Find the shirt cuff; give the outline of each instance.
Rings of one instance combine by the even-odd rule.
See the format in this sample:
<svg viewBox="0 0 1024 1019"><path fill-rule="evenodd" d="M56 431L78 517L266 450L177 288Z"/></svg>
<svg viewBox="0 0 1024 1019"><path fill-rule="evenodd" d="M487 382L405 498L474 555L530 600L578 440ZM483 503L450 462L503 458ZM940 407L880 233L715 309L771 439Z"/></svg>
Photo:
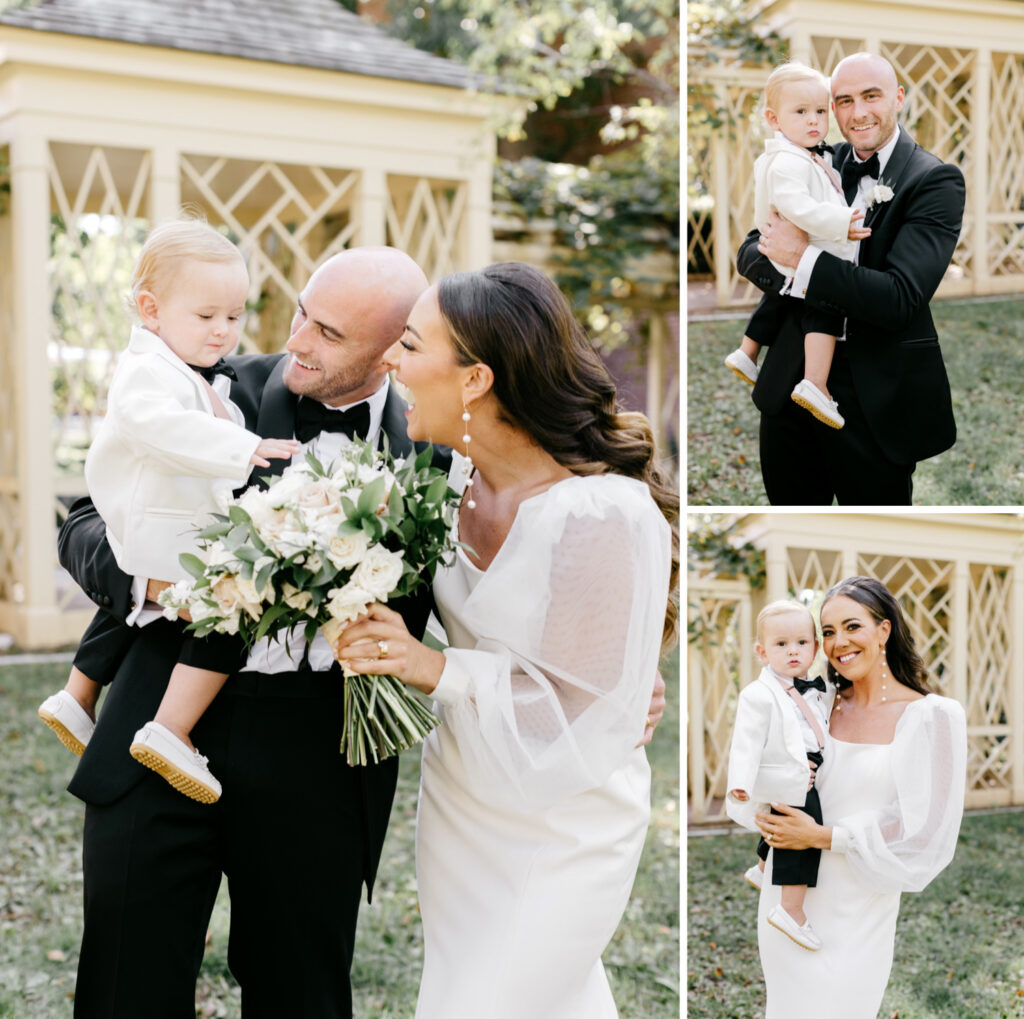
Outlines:
<svg viewBox="0 0 1024 1019"><path fill-rule="evenodd" d="M134 577L131 588L132 608L125 620L126 625L144 625L139 619L144 609L149 578L141 577Z"/></svg>
<svg viewBox="0 0 1024 1019"><path fill-rule="evenodd" d="M812 273L817 260L823 251L810 244L805 250L797 266L793 277L789 296L801 299L805 297Z"/></svg>
<svg viewBox="0 0 1024 1019"><path fill-rule="evenodd" d="M446 705L453 705L466 698L472 693L472 672L462 660L456 649L448 648L443 651L445 659L445 665L440 678L433 691L429 694L430 698Z"/></svg>
<svg viewBox="0 0 1024 1019"><path fill-rule="evenodd" d="M851 838L849 832L845 829L839 826L832 826L832 838L830 851L837 853L846 854L850 848L851 842Z"/></svg>

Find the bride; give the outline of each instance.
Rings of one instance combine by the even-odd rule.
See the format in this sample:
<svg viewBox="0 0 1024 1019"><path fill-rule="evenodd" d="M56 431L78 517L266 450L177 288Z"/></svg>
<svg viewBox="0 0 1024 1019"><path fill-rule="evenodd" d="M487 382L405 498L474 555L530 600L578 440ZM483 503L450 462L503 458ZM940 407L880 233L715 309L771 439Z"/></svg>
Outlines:
<svg viewBox="0 0 1024 1019"><path fill-rule="evenodd" d="M920 891L952 860L963 810L966 766L966 720L960 703L928 691L926 674L898 602L879 580L852 576L827 592L819 616L830 681L837 684L823 763L816 776L823 817L821 826L800 810L778 805L781 815L756 814L766 840L773 849L822 848L817 887L808 890L805 907L824 946L812 954L770 929L766 916L779 899L780 888L770 883L774 853L769 853L759 907L759 943L768 996L766 1019L875 1019L885 991L892 963L901 891Z"/></svg>
<svg viewBox="0 0 1024 1019"><path fill-rule="evenodd" d="M434 578L434 597L450 646L441 654L410 637L399 615L379 604L341 636L337 655L361 673L390 673L434 699L440 723L424 745L417 833L417 874L425 942L425 962L416 1015L418 1019L608 1019L618 1015L600 959L627 905L649 819L650 771L640 740L661 651L675 636L677 610L670 597L679 568L673 529L679 499L658 476L649 424L642 416L617 411L614 386L557 288L540 272L524 264L507 263L446 277L421 296L390 359L413 402L407 413L409 437L455 448L451 485L464 491L456 527L460 547L455 563ZM368 640L379 657L366 659Z"/></svg>

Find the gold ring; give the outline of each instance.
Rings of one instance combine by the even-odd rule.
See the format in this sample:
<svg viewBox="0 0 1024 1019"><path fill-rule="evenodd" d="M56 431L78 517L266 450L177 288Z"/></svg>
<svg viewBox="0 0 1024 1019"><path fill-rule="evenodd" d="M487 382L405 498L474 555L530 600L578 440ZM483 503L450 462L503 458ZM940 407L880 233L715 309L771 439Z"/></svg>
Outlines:
<svg viewBox="0 0 1024 1019"><path fill-rule="evenodd" d="M384 640L378 640L377 644L379 649L378 658L383 659L388 657L389 651L388 642Z"/></svg>

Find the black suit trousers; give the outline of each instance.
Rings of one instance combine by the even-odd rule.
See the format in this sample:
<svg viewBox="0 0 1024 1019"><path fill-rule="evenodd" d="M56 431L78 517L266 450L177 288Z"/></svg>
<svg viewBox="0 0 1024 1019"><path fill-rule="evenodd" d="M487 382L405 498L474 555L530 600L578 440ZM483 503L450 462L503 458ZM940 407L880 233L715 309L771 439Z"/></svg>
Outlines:
<svg viewBox="0 0 1024 1019"><path fill-rule="evenodd" d="M912 477L916 464L897 464L888 459L872 435L853 384L846 352L838 343L829 378L829 390L847 424L841 429L832 429L790 400L786 400L778 414L762 413L760 425L760 457L762 477L769 502L773 505L831 505L834 499L840 505L912 505Z"/></svg>
<svg viewBox="0 0 1024 1019"><path fill-rule="evenodd" d="M339 752L342 701L339 675L304 672L268 676L244 673L231 679L197 725L193 739L225 786L220 802L201 805L180 794L154 773L148 773L111 803L87 805L84 835L85 922L74 1014L81 1019L194 1019L195 982L204 951L203 940L223 872L232 901L228 962L241 987L244 1019L265 1019L289 1015L320 1019L351 1016L350 969L362 886L368 871L375 869L397 775L397 758L370 768L349 768ZM125 769L136 767L124 744Z"/></svg>

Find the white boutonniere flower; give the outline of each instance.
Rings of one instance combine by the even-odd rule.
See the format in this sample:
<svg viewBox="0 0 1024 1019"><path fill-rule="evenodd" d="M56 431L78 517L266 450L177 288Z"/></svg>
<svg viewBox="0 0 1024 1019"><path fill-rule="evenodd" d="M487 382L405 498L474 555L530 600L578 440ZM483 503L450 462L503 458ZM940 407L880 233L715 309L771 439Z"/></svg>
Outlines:
<svg viewBox="0 0 1024 1019"><path fill-rule="evenodd" d="M866 210L869 210L877 204L888 202L894 197L894 192L891 186L885 183L884 177L870 190L867 196L866 206Z"/></svg>

